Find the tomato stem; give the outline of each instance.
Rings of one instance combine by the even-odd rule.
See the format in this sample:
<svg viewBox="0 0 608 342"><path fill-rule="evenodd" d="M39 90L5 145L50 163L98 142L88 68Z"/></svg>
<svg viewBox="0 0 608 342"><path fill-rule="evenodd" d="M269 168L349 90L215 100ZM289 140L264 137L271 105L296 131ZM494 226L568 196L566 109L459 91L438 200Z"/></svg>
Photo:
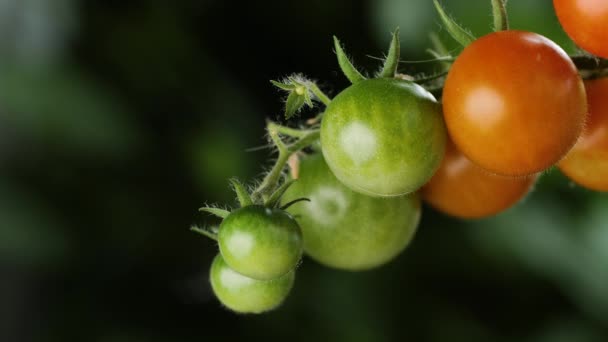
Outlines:
<svg viewBox="0 0 608 342"><path fill-rule="evenodd" d="M276 161L269 173L265 176L258 188L253 192L252 197L255 203L266 198L274 192L277 187L284 169L291 155L309 146L319 139L320 135L320 130L299 130L281 126L272 122L268 122L267 127L268 132L273 142L277 146L278 152L278 156ZM278 133L297 138L297 140L289 145L285 145Z"/></svg>
<svg viewBox="0 0 608 342"><path fill-rule="evenodd" d="M314 94L316 98L326 106L327 106L331 103L331 99L319 88L317 84L313 82L309 82L308 84L309 88L310 91Z"/></svg>
<svg viewBox="0 0 608 342"><path fill-rule="evenodd" d="M197 226L191 226L190 229L192 231L198 233L211 239L215 241L219 240L218 239L217 233L216 233L209 229L203 228L201 228Z"/></svg>
<svg viewBox="0 0 608 342"><path fill-rule="evenodd" d="M492 7L493 11L494 27L494 31L503 31L509 29L508 17L506 7L507 0L491 0Z"/></svg>

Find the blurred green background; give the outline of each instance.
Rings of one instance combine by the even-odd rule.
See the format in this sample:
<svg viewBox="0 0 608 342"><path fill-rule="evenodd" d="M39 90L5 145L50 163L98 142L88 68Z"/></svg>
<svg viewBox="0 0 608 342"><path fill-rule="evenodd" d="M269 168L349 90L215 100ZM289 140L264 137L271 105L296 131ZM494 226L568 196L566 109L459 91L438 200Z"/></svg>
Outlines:
<svg viewBox="0 0 608 342"><path fill-rule="evenodd" d="M187 230L192 222L213 223L196 212L203 203L235 203L226 181L232 176L251 181L268 166L267 151L246 151L264 144L264 118L280 119L282 95L267 82L297 71L317 79L331 95L348 85L336 66L331 37L338 34L358 65L374 72L380 66L371 56L381 56L395 27L400 25L404 60L427 59L428 33L437 32L455 49L440 25L430 0L350 0L268 1L188 0L171 2L158 0L1 0L0 5L0 341L180 342L225 340L428 341L608 341L608 196L577 188L557 171L546 172L532 194L516 207L497 217L479 221L454 220L425 207L420 229L411 247L393 262L377 270L359 273L329 270L305 258L291 295L280 310L260 316L239 316L223 310L213 296L206 276L217 245ZM550 0L510 0L511 27L541 32L572 52L573 47L557 23ZM489 0L445 1L446 8L478 36L491 31ZM402 72L433 72L434 64L403 64Z"/></svg>

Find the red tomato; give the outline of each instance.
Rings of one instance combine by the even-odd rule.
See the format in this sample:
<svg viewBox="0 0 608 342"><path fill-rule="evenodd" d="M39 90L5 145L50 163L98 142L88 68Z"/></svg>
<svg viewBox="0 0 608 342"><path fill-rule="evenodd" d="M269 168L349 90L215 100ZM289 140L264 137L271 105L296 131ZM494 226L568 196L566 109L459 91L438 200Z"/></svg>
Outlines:
<svg viewBox="0 0 608 342"><path fill-rule="evenodd" d="M494 173L511 176L529 175L546 169L560 160L575 143L582 130L587 110L584 86L575 66L565 52L549 39L535 33L520 31L501 31L486 35L467 46L454 63L446 79L443 96L444 114L449 133L459 150L476 164Z"/></svg>
<svg viewBox="0 0 608 342"><path fill-rule="evenodd" d="M590 189L602 191L608 191L608 77L585 82L589 107L589 115L587 121L586 128L578 142L562 161L558 165L561 171L575 182Z"/></svg>
<svg viewBox="0 0 608 342"><path fill-rule="evenodd" d="M553 2L557 16L562 26L566 32L574 42L584 49L601 57L608 58L608 1L604 0L554 0Z"/></svg>
<svg viewBox="0 0 608 342"><path fill-rule="evenodd" d="M525 177L508 177L491 174L470 162L452 143L448 143L445 156L439 169L430 181L422 189L421 193L424 200L436 209L450 215L462 218L479 218L494 215L509 208L525 196L532 187L537 179L536 175Z"/></svg>

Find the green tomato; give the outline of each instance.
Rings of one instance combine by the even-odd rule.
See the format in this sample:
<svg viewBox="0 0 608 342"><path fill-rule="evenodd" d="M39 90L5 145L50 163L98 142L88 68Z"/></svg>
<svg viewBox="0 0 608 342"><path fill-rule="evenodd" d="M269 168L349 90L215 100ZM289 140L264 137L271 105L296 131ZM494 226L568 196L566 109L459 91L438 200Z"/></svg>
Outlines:
<svg viewBox="0 0 608 342"><path fill-rule="evenodd" d="M281 209L272 209L257 205L252 205L234 210L223 220L219 228L218 241L221 254L228 265L236 271L246 276L260 280L266 280L279 277L294 269L301 258L303 250L302 233L298 224L291 215Z"/></svg>
<svg viewBox="0 0 608 342"><path fill-rule="evenodd" d="M430 179L441 164L446 142L446 131L440 107L433 95L420 86L412 82L395 79L380 78L364 80L349 87L335 97L325 111L321 128L321 142L323 154L330 168L339 180L355 191L372 196L381 197L398 196L416 191Z"/></svg>
<svg viewBox="0 0 608 342"><path fill-rule="evenodd" d="M398 197L384 198L371 197L353 191L344 185L332 174L324 160L322 155L317 154L303 158L300 163L298 181L293 184L283 197L284 202L303 197L309 198L311 202L302 202L295 204L288 209L299 222L303 232L305 252L315 260L330 267L349 270L362 270L377 267L389 261L399 254L409 243L414 236L421 214L421 201L416 193Z"/></svg>
<svg viewBox="0 0 608 342"><path fill-rule="evenodd" d="M214 293L223 305L236 312L243 313L259 313L271 310L275 308L281 304L287 296L293 286L295 275L295 271L293 270L281 277L270 280L257 280L243 275L231 269L226 263L221 255L217 255L212 264L210 274L210 280Z"/></svg>

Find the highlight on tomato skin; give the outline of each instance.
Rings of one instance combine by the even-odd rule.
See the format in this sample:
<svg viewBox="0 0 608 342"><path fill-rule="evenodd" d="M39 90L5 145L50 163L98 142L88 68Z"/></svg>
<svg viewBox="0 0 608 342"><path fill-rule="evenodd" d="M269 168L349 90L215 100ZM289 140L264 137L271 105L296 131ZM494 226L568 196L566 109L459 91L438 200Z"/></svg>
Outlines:
<svg viewBox="0 0 608 342"><path fill-rule="evenodd" d="M553 3L557 17L564 30L573 41L582 48L596 55L608 59L608 1L602 0L553 0Z"/></svg>
<svg viewBox="0 0 608 342"><path fill-rule="evenodd" d="M558 168L569 178L576 183L591 190L602 191L608 191L608 77L598 79L585 81L586 88L589 107L589 112L586 127L581 137L577 143L561 162L558 164Z"/></svg>
<svg viewBox="0 0 608 342"><path fill-rule="evenodd" d="M322 153L330 169L339 180L354 191L373 197L397 197L417 191L432 175L439 166L444 152L446 133L440 106L432 94L418 84L408 81L392 78L368 79L352 85L333 98L331 104L326 108L321 125L321 137Z"/></svg>
<svg viewBox="0 0 608 342"><path fill-rule="evenodd" d="M446 154L439 169L432 178L421 190L423 200L439 211L455 217L468 219L488 217L499 213L513 206L528 194L537 180L537 175L522 177L509 177L492 174L480 168L467 159L450 140L446 147Z"/></svg>
<svg viewBox="0 0 608 342"><path fill-rule="evenodd" d="M510 176L526 176L545 170L558 162L576 142L583 129L587 108L584 85L577 69L567 54L554 42L536 33L512 30L491 33L468 45L454 63L446 79L443 95L444 115L449 134L460 151L476 164L492 173Z"/></svg>
<svg viewBox="0 0 608 342"><path fill-rule="evenodd" d="M283 201L288 202L298 198L309 198L311 202L299 202L286 210L295 216L302 229L304 240L304 251L314 260L326 266L343 270L356 271L368 270L382 266L397 257L413 241L421 216L421 203L419 195L415 193L398 197L382 198L372 197L355 192L340 182L330 170L321 153L301 157L299 165L299 179L286 191Z"/></svg>
<svg viewBox="0 0 608 342"><path fill-rule="evenodd" d="M235 312L244 314L249 313L263 313L274 309L281 305L287 297L293 287L295 278L295 269L285 275L271 280L258 280L243 275L231 269L226 263L219 253L214 259L211 267L209 279L214 293L220 302L229 309Z"/></svg>

